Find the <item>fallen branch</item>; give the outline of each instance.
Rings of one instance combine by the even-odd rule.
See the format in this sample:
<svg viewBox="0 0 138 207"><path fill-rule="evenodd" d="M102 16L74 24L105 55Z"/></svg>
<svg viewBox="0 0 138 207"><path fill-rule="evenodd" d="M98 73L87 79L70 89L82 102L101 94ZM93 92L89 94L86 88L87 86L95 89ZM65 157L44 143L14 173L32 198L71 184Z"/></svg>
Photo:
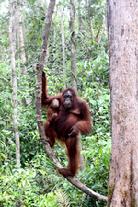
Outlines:
<svg viewBox="0 0 138 207"><path fill-rule="evenodd" d="M36 100L36 116L41 140L45 148L45 150L48 156L53 162L56 168L60 168L62 167L55 155L47 140L48 140L46 136L45 135L42 119L41 121L41 94L42 76L42 71L44 67L45 60L47 52L48 40L50 30L52 19L53 10L55 5L55 0L51 0L49 4L48 10L45 23L45 27L43 35L43 42L41 54L39 60L39 61L36 67L37 73L37 81ZM77 178L67 177L66 179L76 187L87 194L88 195L95 198L99 200L107 201L107 197L99 194L90 189L85 185L78 180Z"/></svg>

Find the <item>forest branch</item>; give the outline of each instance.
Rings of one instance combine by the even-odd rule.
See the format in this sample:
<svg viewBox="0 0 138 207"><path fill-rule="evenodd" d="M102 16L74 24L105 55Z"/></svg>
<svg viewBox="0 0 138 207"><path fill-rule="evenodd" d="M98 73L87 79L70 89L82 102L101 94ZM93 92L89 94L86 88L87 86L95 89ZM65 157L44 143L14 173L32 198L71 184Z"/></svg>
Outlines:
<svg viewBox="0 0 138 207"><path fill-rule="evenodd" d="M45 27L43 35L43 43L39 61L36 67L37 73L37 81L36 100L36 116L41 140L45 148L45 150L48 156L53 162L56 168L62 167L55 155L48 142L46 141L48 140L45 135L42 119L41 121L41 92L42 78L41 80L42 75L42 71L44 67L45 60L47 53L48 39L51 25L52 19L53 10L55 5L55 0L51 0L49 4L48 10L45 23ZM85 185L78 180L77 178L67 177L66 179L76 187L87 194L88 195L95 198L99 200L107 201L107 197L99 194L90 189Z"/></svg>

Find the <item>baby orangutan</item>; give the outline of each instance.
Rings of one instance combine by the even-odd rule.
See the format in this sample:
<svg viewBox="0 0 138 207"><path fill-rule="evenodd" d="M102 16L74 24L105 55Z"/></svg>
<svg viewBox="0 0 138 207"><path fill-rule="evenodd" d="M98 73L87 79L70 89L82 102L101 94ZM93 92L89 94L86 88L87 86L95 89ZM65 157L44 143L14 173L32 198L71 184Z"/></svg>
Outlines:
<svg viewBox="0 0 138 207"><path fill-rule="evenodd" d="M47 121L45 123L45 133L46 135L49 139L49 143L51 147L54 145L56 137L57 137L56 132L52 130L52 124L55 119L58 115L60 106L60 103L58 99L55 98L51 100L51 104L48 106L47 113Z"/></svg>
<svg viewBox="0 0 138 207"><path fill-rule="evenodd" d="M56 118L59 112L59 109L60 105L59 100L55 98L56 99L53 99L49 107L48 106L47 115L47 121L50 122L55 118Z"/></svg>

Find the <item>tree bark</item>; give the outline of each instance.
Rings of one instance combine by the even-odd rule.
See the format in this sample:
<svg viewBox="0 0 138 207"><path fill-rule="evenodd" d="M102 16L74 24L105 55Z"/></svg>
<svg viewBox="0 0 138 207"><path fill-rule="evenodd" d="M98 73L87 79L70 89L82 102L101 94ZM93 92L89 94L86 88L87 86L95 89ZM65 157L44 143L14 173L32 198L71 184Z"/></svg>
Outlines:
<svg viewBox="0 0 138 207"><path fill-rule="evenodd" d="M25 49L24 32L23 18L22 13L23 8L23 4L21 0L17 0L17 26L16 24L17 30L17 43L18 43L17 45L19 57L19 66L21 70L20 79L19 84L20 82L19 88L22 84L22 79L23 81L24 78L25 82L23 86L25 93L23 97L22 102L25 106L30 104L31 102L31 98L29 93L29 89L28 74L26 65L27 61ZM22 78L23 76L23 79Z"/></svg>
<svg viewBox="0 0 138 207"><path fill-rule="evenodd" d="M78 28L79 32L82 32L83 30L83 22L81 12L81 6L80 6L82 2L80 1L82 0L79 0L77 1L78 5Z"/></svg>
<svg viewBox="0 0 138 207"><path fill-rule="evenodd" d="M20 167L20 142L18 128L18 113L17 92L17 79L16 62L16 22L17 6L17 2L14 0L13 1L11 0L10 3L10 12L9 29L9 33L10 51L11 66L12 74L12 84L13 92L12 96L13 112L13 127L15 135L16 143L16 161L17 167Z"/></svg>
<svg viewBox="0 0 138 207"><path fill-rule="evenodd" d="M110 56L110 79L111 101L112 134L112 150L110 170L109 187L109 201L108 206L113 207L138 207L138 48L138 19L137 21L138 13L138 2L129 0L108 0L108 16L109 34Z"/></svg>
<svg viewBox="0 0 138 207"><path fill-rule="evenodd" d="M86 5L87 13L87 17L88 27L90 28L88 28L90 32L91 38L93 41L93 30L92 23L92 19L91 15L92 17L91 11L92 1L90 0L86 0Z"/></svg>
<svg viewBox="0 0 138 207"><path fill-rule="evenodd" d="M18 25L17 29L18 39L19 47L18 45L19 49L19 53L21 62L22 74L25 75L27 74L26 61L25 45L24 40L24 31L23 24L22 9L22 5L23 7L21 0L16 1L18 2L18 9L17 13L18 11L17 16L18 22L17 26Z"/></svg>
<svg viewBox="0 0 138 207"><path fill-rule="evenodd" d="M75 7L74 0L70 0L70 25L71 41L71 64L72 80L72 86L76 91L77 89L77 85L76 70L76 44L75 29Z"/></svg>
<svg viewBox="0 0 138 207"><path fill-rule="evenodd" d="M62 7L61 21L61 28L62 42L62 61L63 65L62 63L63 67L63 73L64 87L66 87L66 73L65 58L65 43L64 28L64 10Z"/></svg>
<svg viewBox="0 0 138 207"><path fill-rule="evenodd" d="M52 17L55 4L55 0L51 0L49 4L49 5L46 16L45 21L43 36L43 40L42 47L38 63L36 67L37 71L37 83L36 98L37 96L36 103L36 112L39 130L40 130L41 120L41 99L42 83L42 71L44 67L45 62L47 54L48 42L48 40L50 32L52 20Z"/></svg>

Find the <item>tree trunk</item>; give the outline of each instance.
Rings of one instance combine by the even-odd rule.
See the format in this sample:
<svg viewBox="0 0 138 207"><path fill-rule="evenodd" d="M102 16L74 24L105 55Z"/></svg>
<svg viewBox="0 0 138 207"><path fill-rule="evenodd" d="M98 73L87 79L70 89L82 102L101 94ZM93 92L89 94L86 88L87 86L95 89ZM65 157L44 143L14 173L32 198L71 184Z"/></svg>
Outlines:
<svg viewBox="0 0 138 207"><path fill-rule="evenodd" d="M90 0L86 0L87 10L87 14L88 12L87 16L88 28L89 32L90 31L91 38L93 41L93 33L92 20L92 16L91 18L92 14L91 8L92 6L92 1Z"/></svg>
<svg viewBox="0 0 138 207"><path fill-rule="evenodd" d="M46 15L45 20L45 22L43 34L43 41L42 46L38 63L36 67L37 73L37 80L36 97L36 114L38 125L39 130L41 131L41 127L42 123L41 118L41 100L42 82L42 73L45 63L47 55L48 42L51 26L52 22L52 18L54 10L55 4L55 0L50 0ZM44 134L44 130L43 128L43 132Z"/></svg>
<svg viewBox="0 0 138 207"><path fill-rule="evenodd" d="M81 0L79 0L77 1L78 5L78 28L79 32L82 32L83 30L83 22L81 12L81 2L82 4Z"/></svg>
<svg viewBox="0 0 138 207"><path fill-rule="evenodd" d="M22 5L23 7L21 0L18 0L18 9L17 13L18 17L17 15L18 21L18 25L17 23L18 27L17 28L18 40L19 46L18 44L19 49L19 53L21 62L22 74L25 75L27 74L26 63L26 55L25 51L24 36L23 22L22 11Z"/></svg>
<svg viewBox="0 0 138 207"><path fill-rule="evenodd" d="M16 30L16 23L17 2L14 0L13 1L11 0L10 3L10 13L9 28L9 32L10 50L11 65L12 75L12 83L13 93L12 97L13 109L13 127L15 135L16 143L16 159L17 167L20 167L20 144L18 128L18 115L17 106L18 108L17 99L17 82L16 65Z"/></svg>
<svg viewBox="0 0 138 207"><path fill-rule="evenodd" d="M62 7L61 21L61 28L62 42L62 61L63 65L62 63L63 67L63 75L64 85L66 88L66 73L65 58L65 43L64 28L64 10Z"/></svg>
<svg viewBox="0 0 138 207"><path fill-rule="evenodd" d="M110 79L111 101L112 132L112 150L110 171L109 184L109 201L108 206L113 207L138 207L138 25L138 2L129 0L109 0L108 5L109 40L110 50Z"/></svg>
<svg viewBox="0 0 138 207"><path fill-rule="evenodd" d="M77 86L76 71L76 44L75 29L75 7L74 0L70 0L70 25L71 41L71 64L72 80L72 87L77 90Z"/></svg>
<svg viewBox="0 0 138 207"><path fill-rule="evenodd" d="M25 106L30 104L31 102L31 98L29 93L29 89L28 74L26 65L27 61L25 50L24 32L23 22L22 11L23 4L21 0L17 0L17 26L16 24L17 30L17 40L18 46L19 62L19 66L21 70L21 74L19 83L20 83L19 87L21 86L25 92L25 94L23 95L22 102ZM23 94L22 91L20 92ZM23 83L23 88L22 86Z"/></svg>

